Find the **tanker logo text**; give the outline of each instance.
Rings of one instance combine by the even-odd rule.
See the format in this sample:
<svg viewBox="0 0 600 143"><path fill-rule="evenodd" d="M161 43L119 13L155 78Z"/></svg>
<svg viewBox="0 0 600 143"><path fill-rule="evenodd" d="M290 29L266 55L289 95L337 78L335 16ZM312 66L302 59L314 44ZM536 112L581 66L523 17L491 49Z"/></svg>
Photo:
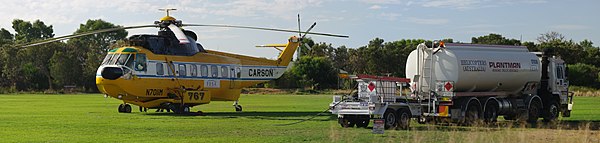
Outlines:
<svg viewBox="0 0 600 143"><path fill-rule="evenodd" d="M518 72L521 67L521 64L517 62L489 62L489 66L492 70L494 72Z"/></svg>
<svg viewBox="0 0 600 143"><path fill-rule="evenodd" d="M484 60L460 60L460 63L462 66L463 71L470 72L485 72L486 68L486 61Z"/></svg>

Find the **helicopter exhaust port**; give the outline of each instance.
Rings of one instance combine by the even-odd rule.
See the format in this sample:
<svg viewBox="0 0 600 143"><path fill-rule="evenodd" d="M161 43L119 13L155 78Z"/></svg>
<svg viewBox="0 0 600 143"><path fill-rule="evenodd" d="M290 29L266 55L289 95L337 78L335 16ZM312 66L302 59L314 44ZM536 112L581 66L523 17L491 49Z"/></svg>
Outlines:
<svg viewBox="0 0 600 143"><path fill-rule="evenodd" d="M124 75L124 72L122 68L116 67L104 67L101 73L101 75L104 79L115 80L119 78Z"/></svg>

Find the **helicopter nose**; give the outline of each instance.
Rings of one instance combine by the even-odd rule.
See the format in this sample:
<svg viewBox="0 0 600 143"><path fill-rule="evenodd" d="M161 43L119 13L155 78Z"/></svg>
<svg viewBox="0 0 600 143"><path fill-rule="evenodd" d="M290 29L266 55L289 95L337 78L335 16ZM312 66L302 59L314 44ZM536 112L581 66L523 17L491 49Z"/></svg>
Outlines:
<svg viewBox="0 0 600 143"><path fill-rule="evenodd" d="M122 74L124 73L122 69L118 67L104 67L104 68L101 73L101 76L105 79L114 80L119 78L124 75Z"/></svg>

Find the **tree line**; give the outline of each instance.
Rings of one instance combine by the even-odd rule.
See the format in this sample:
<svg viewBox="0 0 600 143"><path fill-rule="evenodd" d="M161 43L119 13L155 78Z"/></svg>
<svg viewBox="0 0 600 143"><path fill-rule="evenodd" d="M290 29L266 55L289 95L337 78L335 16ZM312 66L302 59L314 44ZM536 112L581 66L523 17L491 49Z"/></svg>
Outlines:
<svg viewBox="0 0 600 143"><path fill-rule="evenodd" d="M31 22L17 19L12 21L12 29L16 32L10 33L6 28L0 28L0 80L0 92L37 91L48 91L59 90L66 86L73 86L82 92L98 92L95 83L96 71L107 52L109 50L115 47L119 40L125 39L128 31L120 30L108 33L95 34L72 39L65 42L55 42L47 44L29 47L22 47L22 45L32 42L54 37L53 29L52 25L47 25L43 22L38 20ZM95 30L120 27L111 23L98 19L96 20L89 20L79 26L79 27L73 34L82 33Z"/></svg>
<svg viewBox="0 0 600 143"><path fill-rule="evenodd" d="M124 41L128 33L124 30L107 33L94 34L64 41L24 48L19 45L54 37L53 27L39 20L33 22L17 19L12 21L13 34L4 28L0 28L0 80L0 92L37 91L48 91L61 90L66 86L73 86L82 92L98 92L95 83L96 71L107 52ZM404 39L387 42L379 38L373 39L363 46L351 48L345 46L333 47L330 43L314 41L308 38L302 40L305 45L299 47L301 56L295 59L294 66L280 78L257 86L259 87L329 89L334 88L351 88L348 80L340 80L338 74L342 72L353 74L365 74L404 77L405 73L406 57L420 44L432 41L420 39ZM515 39L506 38L499 34L491 34L472 38L471 43L479 44L518 45L526 46L530 51L541 51L545 49L550 49L567 62L570 82L573 85L596 88L600 88L600 48L593 46L592 41L586 40L575 42L556 32L541 33L536 42L525 42ZM91 20L84 22L73 34L102 29L121 27L99 19ZM447 43L454 43L453 39L442 39Z"/></svg>
<svg viewBox="0 0 600 143"><path fill-rule="evenodd" d="M290 88L309 88L316 89L337 88L341 87L352 88L347 82L340 82L340 80L336 75L342 70L352 74L366 74L388 76L405 77L405 70L406 60L411 51L415 50L418 44L425 43L430 43L433 41L420 39L403 39L395 41L387 42L379 38L374 38L367 45L355 48L349 48L342 46L335 48L327 43L319 43L315 44L311 41L307 42L310 48L302 47L302 56L296 61L296 65L289 71L284 74L282 78L272 81L264 85L267 87ZM568 79L571 85L594 88L596 89L600 88L600 48L593 46L593 42L589 40L585 40L578 42L569 39L557 32L547 32L539 35L536 42L525 42L515 39L507 38L499 34L490 34L477 37L472 37L470 43L477 44L510 45L525 46L532 52L541 52L546 49L550 49L554 55L561 57L566 63L568 68ZM452 39L441 39L447 43L462 43L456 42Z"/></svg>

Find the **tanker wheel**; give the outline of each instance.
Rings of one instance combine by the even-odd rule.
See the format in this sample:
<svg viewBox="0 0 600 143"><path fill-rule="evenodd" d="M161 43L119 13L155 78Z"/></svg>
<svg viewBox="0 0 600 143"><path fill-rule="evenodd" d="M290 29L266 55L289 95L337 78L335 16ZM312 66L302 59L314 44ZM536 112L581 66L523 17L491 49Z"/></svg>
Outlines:
<svg viewBox="0 0 600 143"><path fill-rule="evenodd" d="M557 102L551 102L549 106L545 111L546 112L544 118L543 116L543 121L546 122L551 122L556 121L559 115L559 106Z"/></svg>
<svg viewBox="0 0 600 143"><path fill-rule="evenodd" d="M385 129L389 129L396 128L397 126L397 117L398 117L393 109L388 108L385 112L384 115L384 125Z"/></svg>
<svg viewBox="0 0 600 143"><path fill-rule="evenodd" d="M540 101L533 99L535 100L531 101L528 111L528 115L527 120L528 123L532 123L532 124L537 122L538 118L540 117L541 105Z"/></svg>
<svg viewBox="0 0 600 143"><path fill-rule="evenodd" d="M400 109L398 112L398 123L399 129L406 130L408 130L410 126L411 112L407 109Z"/></svg>
<svg viewBox="0 0 600 143"><path fill-rule="evenodd" d="M494 101L492 101L487 104L486 105L484 112L484 121L487 123L495 123L497 121L498 115L498 104Z"/></svg>
<svg viewBox="0 0 600 143"><path fill-rule="evenodd" d="M470 103L467 109L465 116L465 120L464 124L468 126L472 126L478 124L480 121L480 110L478 105L474 103Z"/></svg>

